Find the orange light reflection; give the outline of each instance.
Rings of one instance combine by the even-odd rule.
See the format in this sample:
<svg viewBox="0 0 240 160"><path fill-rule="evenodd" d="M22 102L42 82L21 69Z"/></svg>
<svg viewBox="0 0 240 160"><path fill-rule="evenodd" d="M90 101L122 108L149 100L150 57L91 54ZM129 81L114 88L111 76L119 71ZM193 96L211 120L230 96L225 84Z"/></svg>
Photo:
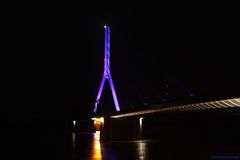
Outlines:
<svg viewBox="0 0 240 160"><path fill-rule="evenodd" d="M96 131L96 133L94 135L93 150L93 159L96 160L102 160L101 147L100 140L99 142L100 136L100 131Z"/></svg>

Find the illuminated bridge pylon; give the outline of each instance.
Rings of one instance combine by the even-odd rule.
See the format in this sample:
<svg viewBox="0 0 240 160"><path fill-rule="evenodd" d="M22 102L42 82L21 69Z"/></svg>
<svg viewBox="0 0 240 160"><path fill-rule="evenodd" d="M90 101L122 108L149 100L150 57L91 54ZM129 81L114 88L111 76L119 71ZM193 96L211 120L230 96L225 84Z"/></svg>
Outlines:
<svg viewBox="0 0 240 160"><path fill-rule="evenodd" d="M100 86L95 103L94 112L95 113L96 113L98 106L102 93L103 89L106 79L107 79L110 85L115 106L116 111L120 111L120 109L117 96L113 82L110 70L110 27L106 26L104 26L105 30L105 42L104 53L105 51L104 60L104 71Z"/></svg>

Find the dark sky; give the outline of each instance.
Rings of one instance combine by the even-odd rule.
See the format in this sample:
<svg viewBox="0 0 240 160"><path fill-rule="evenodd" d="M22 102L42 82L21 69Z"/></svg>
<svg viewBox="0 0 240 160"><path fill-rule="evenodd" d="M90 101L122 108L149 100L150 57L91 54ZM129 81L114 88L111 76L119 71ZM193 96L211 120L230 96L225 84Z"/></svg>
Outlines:
<svg viewBox="0 0 240 160"><path fill-rule="evenodd" d="M104 40L104 32L103 25L108 24L111 28L111 71L121 107L125 110L151 104L172 103L191 100L195 101L221 98L236 97L240 95L239 88L239 61L238 57L239 51L239 27L237 21L236 8L223 4L169 4L148 2L143 3L137 2L112 2L102 1L85 3L75 0L57 4L45 5L41 7L34 5L30 7L24 7L17 10L6 12L5 34L4 39L6 46L4 62L5 84L6 90L5 95L9 95L7 110L8 115L21 118L27 115L25 119L56 116L69 117L76 116L80 117L89 115L93 106L100 82L103 70ZM112 111L113 105L109 88L105 86L102 99L101 111Z"/></svg>
<svg viewBox="0 0 240 160"><path fill-rule="evenodd" d="M103 25L108 23L111 27L111 69L117 92L119 97L120 105L125 109L136 108L140 106L159 103L178 102L189 100L193 101L226 98L234 96L239 96L238 77L238 65L237 54L239 51L237 43L237 26L235 12L237 11L221 4L192 4L192 7L186 4L136 3L105 3L101 2L95 5L91 3L84 5L77 1L71 1L65 11L65 16L68 22L69 31L69 35L73 41L71 45L72 49L72 53L84 55L83 62L84 66L81 70L87 75L83 79L78 76L75 80L79 78L82 84L78 87L84 86L84 92L78 92L79 96L79 103L89 107L93 105L100 82L103 70L103 39L104 34ZM110 90L107 85L104 91L101 107L108 111L113 107L113 102L111 98ZM84 48L79 48L80 44L80 38L84 43ZM79 71L77 65L73 72L75 73Z"/></svg>

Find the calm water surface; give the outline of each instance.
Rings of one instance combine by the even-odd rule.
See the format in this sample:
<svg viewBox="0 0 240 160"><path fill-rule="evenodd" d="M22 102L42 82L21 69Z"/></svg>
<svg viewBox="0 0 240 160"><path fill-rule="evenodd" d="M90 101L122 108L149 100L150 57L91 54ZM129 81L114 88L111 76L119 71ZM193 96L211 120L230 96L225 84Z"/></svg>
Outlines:
<svg viewBox="0 0 240 160"><path fill-rule="evenodd" d="M72 133L72 156L73 160L129 160L147 160L151 159L155 160L176 160L180 159L189 160L221 159L240 159L239 152L239 148L235 146L221 145L217 145L201 144L192 142L188 142L183 140L177 142L171 141L167 142L158 140L149 140L127 141L111 141L105 142L99 141L99 135L95 133L96 134L88 134Z"/></svg>

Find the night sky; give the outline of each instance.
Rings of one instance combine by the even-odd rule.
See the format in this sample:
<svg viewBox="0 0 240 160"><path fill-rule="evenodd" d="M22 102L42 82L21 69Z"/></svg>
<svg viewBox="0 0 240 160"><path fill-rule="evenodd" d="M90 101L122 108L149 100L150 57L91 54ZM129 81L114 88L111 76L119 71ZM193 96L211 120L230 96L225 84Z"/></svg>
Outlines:
<svg viewBox="0 0 240 160"><path fill-rule="evenodd" d="M239 51L239 27L235 8L224 4L176 4L128 2L113 2L101 1L84 3L75 0L51 5L46 4L43 8L36 5L21 8L12 12L6 12L7 18L4 41L6 48L3 60L4 84L6 88L5 95L8 95L6 108L8 117L15 117L16 121L20 118L28 122L40 119L44 120L53 117L64 119L87 117L91 112L98 90L103 71L104 41L104 24L111 26L111 72L122 110L136 109L143 106L147 107L152 104L169 103L175 103L187 101L197 101L236 97L240 96L239 83L239 61L238 57ZM100 110L107 112L115 111L109 86L106 84L101 101Z"/></svg>

